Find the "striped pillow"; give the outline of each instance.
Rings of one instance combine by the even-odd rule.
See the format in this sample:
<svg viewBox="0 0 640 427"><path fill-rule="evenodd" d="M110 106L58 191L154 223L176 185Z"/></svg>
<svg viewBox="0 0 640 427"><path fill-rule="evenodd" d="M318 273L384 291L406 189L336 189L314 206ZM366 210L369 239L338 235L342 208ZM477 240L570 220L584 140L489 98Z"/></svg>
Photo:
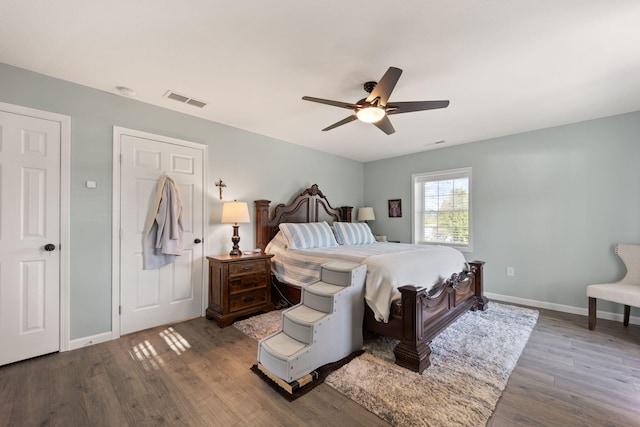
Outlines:
<svg viewBox="0 0 640 427"><path fill-rule="evenodd" d="M287 240L287 244L290 249L305 249L338 246L333 233L327 222L306 223L282 223L278 226Z"/></svg>
<svg viewBox="0 0 640 427"><path fill-rule="evenodd" d="M376 240L367 223L362 222L358 223L339 222L335 222L333 224L338 242L342 245L358 245L376 243Z"/></svg>

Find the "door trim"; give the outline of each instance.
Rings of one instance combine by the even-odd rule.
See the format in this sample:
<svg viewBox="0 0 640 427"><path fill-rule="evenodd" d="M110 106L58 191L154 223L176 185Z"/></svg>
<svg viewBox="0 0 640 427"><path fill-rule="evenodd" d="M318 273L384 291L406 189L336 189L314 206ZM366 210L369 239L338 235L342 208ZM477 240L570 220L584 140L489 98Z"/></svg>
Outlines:
<svg viewBox="0 0 640 427"><path fill-rule="evenodd" d="M68 351L70 347L70 172L71 166L70 162L71 142L71 117L66 115L0 102L0 110L11 113L60 123L60 248L59 295L60 300L59 315L59 352Z"/></svg>
<svg viewBox="0 0 640 427"><path fill-rule="evenodd" d="M112 322L111 339L116 339L120 337L120 274L121 270L120 259L121 255L120 246L120 232L121 226L120 209L121 197L120 193L121 155L120 142L123 135L159 141L202 150L203 154L203 175L202 179L203 199L203 215L202 219L203 243L203 254L207 254L208 242L208 202L207 191L208 185L208 146L206 145L122 127L113 126L113 176L112 191L113 195L112 208ZM203 260L202 265L202 297L201 316L204 316L208 298L207 273L208 264Z"/></svg>

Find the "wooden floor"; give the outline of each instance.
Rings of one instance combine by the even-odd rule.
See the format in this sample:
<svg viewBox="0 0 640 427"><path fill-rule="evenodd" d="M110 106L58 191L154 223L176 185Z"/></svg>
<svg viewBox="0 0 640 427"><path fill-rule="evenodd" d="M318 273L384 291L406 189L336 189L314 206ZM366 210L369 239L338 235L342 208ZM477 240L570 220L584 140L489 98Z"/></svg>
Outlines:
<svg viewBox="0 0 640 427"><path fill-rule="evenodd" d="M274 392L248 368L255 362L257 343L232 327L220 329L213 323L201 318L167 327L157 328L126 336L121 339L69 352L49 355L0 368L0 426L128 426L168 425L211 426L384 426L388 424L324 384L291 404ZM540 319L513 373L489 425L494 427L530 425L547 426L640 426L640 326L625 328L619 323L600 320L596 331L588 331L586 317L541 310Z"/></svg>
<svg viewBox="0 0 640 427"><path fill-rule="evenodd" d="M640 326L634 325L625 328L622 323L598 319L596 331L587 330L587 317L540 309L540 318L509 380L508 384L488 426L640 426Z"/></svg>

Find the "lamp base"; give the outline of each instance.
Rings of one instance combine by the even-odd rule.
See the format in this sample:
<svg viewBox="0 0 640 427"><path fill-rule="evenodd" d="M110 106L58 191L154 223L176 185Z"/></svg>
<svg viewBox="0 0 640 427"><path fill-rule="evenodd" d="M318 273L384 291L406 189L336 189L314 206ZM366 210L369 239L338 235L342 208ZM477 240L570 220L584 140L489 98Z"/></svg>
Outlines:
<svg viewBox="0 0 640 427"><path fill-rule="evenodd" d="M237 224L233 225L233 234L232 239L233 247L230 253L231 256L238 256L242 255L242 253L239 248L240 237L239 234L239 227Z"/></svg>

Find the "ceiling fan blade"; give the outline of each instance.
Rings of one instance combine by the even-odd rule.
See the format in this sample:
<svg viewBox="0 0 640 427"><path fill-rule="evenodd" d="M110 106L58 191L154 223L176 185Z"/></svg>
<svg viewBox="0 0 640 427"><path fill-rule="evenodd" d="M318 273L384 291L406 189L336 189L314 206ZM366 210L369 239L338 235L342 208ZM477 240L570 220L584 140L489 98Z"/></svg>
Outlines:
<svg viewBox="0 0 640 427"><path fill-rule="evenodd" d="M371 103L377 98L379 98L379 105L386 106L388 99L394 88L402 73L401 69L393 67L390 67L379 81L366 99L367 102Z"/></svg>
<svg viewBox="0 0 640 427"><path fill-rule="evenodd" d="M395 114L419 111L446 108L449 104L449 100L440 100L438 101L427 101L405 102L398 102L387 105L387 114Z"/></svg>
<svg viewBox="0 0 640 427"><path fill-rule="evenodd" d="M381 130L388 135L395 133L395 130L392 124L387 116L385 115L382 119L377 122L373 123L373 124Z"/></svg>
<svg viewBox="0 0 640 427"><path fill-rule="evenodd" d="M354 114L342 120L331 125L326 128L322 129L322 131L327 131L335 128L348 123L357 119L357 116Z"/></svg>
<svg viewBox="0 0 640 427"><path fill-rule="evenodd" d="M303 96L302 99L308 101L324 104L343 108L350 109L354 109L361 108L361 106L354 104L337 101L330 100L312 97L307 96Z"/></svg>

